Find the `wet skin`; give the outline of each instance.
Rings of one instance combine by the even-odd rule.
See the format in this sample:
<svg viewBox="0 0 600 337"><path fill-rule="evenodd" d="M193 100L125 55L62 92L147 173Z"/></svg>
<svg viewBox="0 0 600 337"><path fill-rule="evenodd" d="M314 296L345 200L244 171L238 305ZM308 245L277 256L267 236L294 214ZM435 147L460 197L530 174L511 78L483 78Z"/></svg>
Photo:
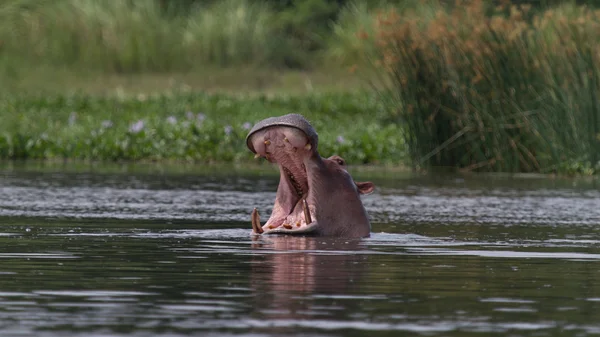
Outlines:
<svg viewBox="0 0 600 337"><path fill-rule="evenodd" d="M361 194L371 193L375 186L370 182L355 182L347 171L345 160L337 155L324 159L318 154L318 136L315 130L303 116L298 114L289 114L284 116L268 118L256 124L246 137L247 147L259 157L264 157L270 162L278 164L280 172L280 179L272 214L266 223L261 226L258 210L254 209L251 216L253 232L257 234L270 234L274 233L291 234L308 234L320 236L351 237L368 237L370 233L370 224L367 213L360 198Z"/></svg>

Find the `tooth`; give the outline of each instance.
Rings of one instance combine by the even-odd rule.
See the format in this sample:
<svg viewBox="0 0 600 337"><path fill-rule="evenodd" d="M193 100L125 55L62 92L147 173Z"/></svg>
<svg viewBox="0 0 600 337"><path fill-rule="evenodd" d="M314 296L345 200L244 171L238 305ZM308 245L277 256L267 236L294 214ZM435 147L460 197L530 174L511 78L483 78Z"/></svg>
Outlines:
<svg viewBox="0 0 600 337"><path fill-rule="evenodd" d="M271 143L271 141L269 140L265 140L264 143L266 145L270 145Z"/></svg>
<svg viewBox="0 0 600 337"><path fill-rule="evenodd" d="M296 222L296 227L300 227L301 226L300 222Z"/></svg>
<svg viewBox="0 0 600 337"><path fill-rule="evenodd" d="M257 154L254 155L254 158L257 159L261 157L261 155L257 153Z"/></svg>
<svg viewBox="0 0 600 337"><path fill-rule="evenodd" d="M284 223L282 226L287 229L291 229L293 228L290 224Z"/></svg>
<svg viewBox="0 0 600 337"><path fill-rule="evenodd" d="M310 143L307 143L304 148L307 150L311 150L312 146Z"/></svg>
<svg viewBox="0 0 600 337"><path fill-rule="evenodd" d="M254 208L251 214L252 225L253 231L254 232L258 234L262 234L263 232L262 228L260 225L260 217L258 212L256 208Z"/></svg>
<svg viewBox="0 0 600 337"><path fill-rule="evenodd" d="M309 208L307 203L305 198L304 200L303 198L303 208L306 224L308 225L313 222L312 221Z"/></svg>
<svg viewBox="0 0 600 337"><path fill-rule="evenodd" d="M287 142L289 142L289 139L286 137L284 137L284 141Z"/></svg>

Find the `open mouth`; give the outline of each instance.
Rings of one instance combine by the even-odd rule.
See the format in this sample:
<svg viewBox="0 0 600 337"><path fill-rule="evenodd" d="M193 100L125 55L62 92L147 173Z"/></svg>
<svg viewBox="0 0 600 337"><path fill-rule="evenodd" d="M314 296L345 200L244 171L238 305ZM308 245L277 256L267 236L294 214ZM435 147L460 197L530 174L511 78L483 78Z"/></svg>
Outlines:
<svg viewBox="0 0 600 337"><path fill-rule="evenodd" d="M249 146L253 149L257 157L264 157L270 162L278 164L280 171L280 180L272 214L266 223L261 226L258 210L254 209L251 216L253 231L259 234L266 233L306 233L314 231L317 225L316 212L316 206L312 198L309 180L305 162L313 155L314 147L308 135L298 128L290 126L272 125L259 130L250 135L248 139Z"/></svg>

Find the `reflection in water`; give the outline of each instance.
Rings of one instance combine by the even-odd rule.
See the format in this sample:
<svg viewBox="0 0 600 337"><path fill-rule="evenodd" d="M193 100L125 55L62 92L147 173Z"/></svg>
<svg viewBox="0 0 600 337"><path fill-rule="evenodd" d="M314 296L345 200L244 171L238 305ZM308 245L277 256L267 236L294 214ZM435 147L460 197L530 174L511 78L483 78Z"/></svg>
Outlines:
<svg viewBox="0 0 600 337"><path fill-rule="evenodd" d="M258 294L256 306L260 308L272 318L292 318L301 316L306 320L322 314L317 311L313 312L311 296L322 294L332 295L349 293L356 286L361 284L363 275L368 265L368 255L358 254L360 240L344 240L324 238L281 236L263 236L258 237L251 247L255 250L262 250L263 254L256 256L252 262L251 281L254 292ZM304 298L298 302L298 297Z"/></svg>

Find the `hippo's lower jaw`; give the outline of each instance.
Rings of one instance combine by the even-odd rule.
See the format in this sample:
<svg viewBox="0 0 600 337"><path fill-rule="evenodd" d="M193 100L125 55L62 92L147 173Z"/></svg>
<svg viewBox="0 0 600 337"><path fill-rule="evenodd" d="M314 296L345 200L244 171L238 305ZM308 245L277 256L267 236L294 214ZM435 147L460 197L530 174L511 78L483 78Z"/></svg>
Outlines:
<svg viewBox="0 0 600 337"><path fill-rule="evenodd" d="M257 209L255 207L251 215L253 232L257 234L309 234L317 231L318 227L318 222L316 221L309 222L303 221L294 225L287 224L283 224L277 227L273 227L270 225L263 229L263 228L260 224L260 217Z"/></svg>

